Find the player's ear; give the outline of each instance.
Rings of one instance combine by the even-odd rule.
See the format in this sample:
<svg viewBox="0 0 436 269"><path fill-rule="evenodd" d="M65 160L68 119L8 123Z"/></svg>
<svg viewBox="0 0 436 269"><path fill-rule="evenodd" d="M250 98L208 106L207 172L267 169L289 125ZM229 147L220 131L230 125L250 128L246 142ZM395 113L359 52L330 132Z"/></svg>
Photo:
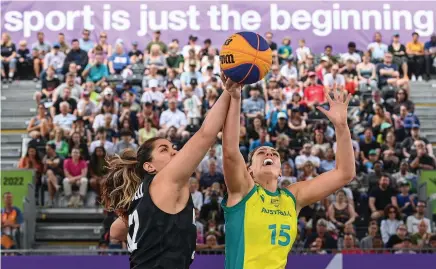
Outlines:
<svg viewBox="0 0 436 269"><path fill-rule="evenodd" d="M251 177L254 179L254 173L251 167L252 166L247 166L247 170Z"/></svg>
<svg viewBox="0 0 436 269"><path fill-rule="evenodd" d="M156 169L151 163L147 162L146 161L143 165L143 169L149 174L154 174L156 173Z"/></svg>

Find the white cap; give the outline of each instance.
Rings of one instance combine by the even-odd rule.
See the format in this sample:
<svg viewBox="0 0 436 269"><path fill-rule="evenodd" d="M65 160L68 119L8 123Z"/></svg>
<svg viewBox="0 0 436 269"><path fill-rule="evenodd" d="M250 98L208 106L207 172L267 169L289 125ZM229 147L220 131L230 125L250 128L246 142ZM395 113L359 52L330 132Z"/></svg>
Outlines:
<svg viewBox="0 0 436 269"><path fill-rule="evenodd" d="M320 60L323 61L329 62L330 60L328 56L322 56Z"/></svg>
<svg viewBox="0 0 436 269"><path fill-rule="evenodd" d="M158 80L154 79L150 79L152 80L148 80L150 81L148 82L149 88L158 87Z"/></svg>
<svg viewBox="0 0 436 269"><path fill-rule="evenodd" d="M103 92L104 95L113 95L113 91L110 87L106 87Z"/></svg>

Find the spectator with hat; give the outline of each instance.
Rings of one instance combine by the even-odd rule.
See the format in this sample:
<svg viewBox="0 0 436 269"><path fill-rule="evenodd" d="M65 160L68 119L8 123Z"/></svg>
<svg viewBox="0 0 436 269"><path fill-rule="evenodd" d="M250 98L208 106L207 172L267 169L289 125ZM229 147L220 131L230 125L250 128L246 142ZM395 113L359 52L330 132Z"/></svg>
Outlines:
<svg viewBox="0 0 436 269"><path fill-rule="evenodd" d="M424 55L424 44L419 41L419 34L416 32L412 32L412 41L408 42L406 46L406 50L408 58L408 75L412 81L422 81L422 75L424 72L424 64L425 60Z"/></svg>
<svg viewBox="0 0 436 269"><path fill-rule="evenodd" d="M282 111L281 111L277 113L277 123L272 128L270 132L270 137L272 142L276 142L279 136L283 134L289 136L291 132L291 128L290 130L288 123L287 125L287 118L288 118L286 113Z"/></svg>
<svg viewBox="0 0 436 269"><path fill-rule="evenodd" d="M77 113L80 118L81 116L83 120L89 122L87 123L92 124L97 113L96 113L98 109L96 104L92 101L90 99L90 94L87 90L82 93L82 97L79 101L77 105Z"/></svg>
<svg viewBox="0 0 436 269"><path fill-rule="evenodd" d="M202 87L203 82L203 78L201 73L198 71L196 71L196 68L197 64L195 60L192 60L188 62L189 64L189 70L182 73L180 77L180 82L181 80L182 87L184 87L190 84L192 79L195 78L198 86Z"/></svg>
<svg viewBox="0 0 436 269"><path fill-rule="evenodd" d="M116 154L120 155L124 150L129 149L136 151L138 147L139 146L132 142L132 134L130 130L128 129L122 129L120 132L120 136L121 140L116 144L114 150Z"/></svg>
<svg viewBox="0 0 436 269"><path fill-rule="evenodd" d="M162 108L165 98L164 94L159 90L158 89L158 80L154 79L152 79L148 81L148 88L145 88L144 92L142 95L141 99L141 103L152 103L154 107L154 108L158 109Z"/></svg>
<svg viewBox="0 0 436 269"><path fill-rule="evenodd" d="M356 47L356 43L351 41L352 42L349 42L347 46L348 50L346 53L341 54L341 56L340 58L342 63L346 63L348 59L352 59L355 64L358 64L362 62L361 55L360 53L359 55L359 51L357 51Z"/></svg>
<svg viewBox="0 0 436 269"><path fill-rule="evenodd" d="M184 58L189 58L189 56L190 50L194 50L194 55L197 56L201 50L201 46L200 46L197 44L196 43L198 39L198 37L193 35L190 35L188 39L188 44L184 46L182 50L182 54Z"/></svg>
<svg viewBox="0 0 436 269"><path fill-rule="evenodd" d="M292 57L288 57L286 60L286 64L283 65L280 70L281 75L289 81L289 79L293 78L298 79L298 73L297 69L294 65L294 60Z"/></svg>
<svg viewBox="0 0 436 269"><path fill-rule="evenodd" d="M143 56L144 56L142 51L138 49L138 43L137 41L133 41L131 45L132 45L132 47L130 51L129 50L128 55L130 58L130 62L133 64L137 63L141 63L143 60Z"/></svg>
<svg viewBox="0 0 436 269"><path fill-rule="evenodd" d="M56 74L62 74L63 72L63 65L66 58L66 55L61 51L60 50L60 44L58 43L54 43L52 47L52 50L45 55L43 63L43 69L41 73L41 80L45 77L47 68L51 66L54 68Z"/></svg>

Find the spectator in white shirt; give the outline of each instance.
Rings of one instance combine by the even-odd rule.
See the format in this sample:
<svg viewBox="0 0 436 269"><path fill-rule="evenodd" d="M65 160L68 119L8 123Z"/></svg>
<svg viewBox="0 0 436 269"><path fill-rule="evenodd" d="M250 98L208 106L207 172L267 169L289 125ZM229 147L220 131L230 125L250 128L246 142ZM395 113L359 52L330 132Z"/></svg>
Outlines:
<svg viewBox="0 0 436 269"><path fill-rule="evenodd" d="M141 98L141 103L145 104L146 103L152 103L155 107L160 108L161 108L164 102L165 98L164 94L158 89L158 82L156 79L152 79L148 81L148 84L149 88L144 89L144 92Z"/></svg>
<svg viewBox="0 0 436 269"><path fill-rule="evenodd" d="M382 38L381 33L377 32L374 36L374 42L370 43L367 48L371 53L371 62L375 64L383 62L384 56L388 51L388 47L387 45L382 43Z"/></svg>
<svg viewBox="0 0 436 269"><path fill-rule="evenodd" d="M165 110L161 115L159 124L161 128L161 130L159 130L160 135L161 135L165 136L166 132L167 132L168 128L173 127L177 128L177 135L185 137L188 136L189 138L189 133L186 133L185 129L187 124L187 119L185 113L177 109L177 101L175 98L171 98L168 102L168 105L169 109Z"/></svg>
<svg viewBox="0 0 436 269"><path fill-rule="evenodd" d="M41 74L41 78L45 76L45 71L49 66L53 66L55 70L56 74L61 74L66 56L61 50L60 52L60 44L58 43L54 43L53 46L52 51L46 54L44 58L43 67L44 70Z"/></svg>
<svg viewBox="0 0 436 269"><path fill-rule="evenodd" d="M184 89L185 100L184 98L183 104L184 110L187 116L188 122L188 124L198 126L200 122L201 114L201 106L202 104L199 98L195 95L194 94L191 86L186 86Z"/></svg>
<svg viewBox="0 0 436 269"><path fill-rule="evenodd" d="M67 102L62 102L60 105L60 111L61 113L55 116L53 120L54 125L63 129L65 133L69 133L72 127L73 123L76 119L76 115L75 117L74 115L69 113L70 107L69 103Z"/></svg>
<svg viewBox="0 0 436 269"><path fill-rule="evenodd" d="M105 131L104 127L101 127L97 130L96 135L96 140L91 143L89 153L92 154L94 154L93 153L97 147L102 146L105 148L107 154L109 155L113 155L114 153L114 144L106 139L106 129Z"/></svg>
<svg viewBox="0 0 436 269"><path fill-rule="evenodd" d="M109 101L105 101L103 104L101 111L101 114L98 114L95 118L92 126L95 132L96 131L101 127L103 127L107 124L105 124L106 120L105 118L107 117L111 118L111 122L110 126L113 128L117 126L118 116L113 111L113 105Z"/></svg>
<svg viewBox="0 0 436 269"><path fill-rule="evenodd" d="M292 78L298 79L298 73L297 69L294 65L293 62L293 58L288 58L287 60L287 64L283 65L280 71L281 75L287 79L288 81Z"/></svg>
<svg viewBox="0 0 436 269"><path fill-rule="evenodd" d="M310 50L307 46L306 48L305 39L301 39L300 41L299 39L299 46L296 50L297 60L298 58L298 64L304 63L307 56L311 54Z"/></svg>
<svg viewBox="0 0 436 269"><path fill-rule="evenodd" d="M90 94L88 91L84 91L86 92L83 92L82 97L79 101L77 106L78 116L83 117L83 120L88 121L92 124L94 120L96 113L98 109L96 104L92 101L90 99Z"/></svg>
<svg viewBox="0 0 436 269"><path fill-rule="evenodd" d="M196 42L198 39L196 36L190 35L188 44L183 47L182 52L183 57L188 58L189 56L189 51L192 49L194 49L195 53L195 55L199 55L198 54L201 50L201 46L196 44Z"/></svg>
<svg viewBox="0 0 436 269"><path fill-rule="evenodd" d="M201 208L203 204L203 195L199 190L199 184L197 179L195 178L190 178L190 191L192 198L194 206L196 209L201 210Z"/></svg>
<svg viewBox="0 0 436 269"><path fill-rule="evenodd" d="M339 71L339 66L335 63L331 68L331 73L326 74L324 77L324 86L326 90L330 91L336 89L344 90L345 88L345 80L344 76L338 73Z"/></svg>
<svg viewBox="0 0 436 269"><path fill-rule="evenodd" d="M348 52L341 55L341 59L342 63L347 63L345 62L349 59L352 59L355 64L359 64L362 60L360 54L356 52L356 46L355 42L349 42L348 45Z"/></svg>
<svg viewBox="0 0 436 269"><path fill-rule="evenodd" d="M318 157L311 155L312 151L312 144L308 143L307 143L303 145L303 148L300 155L296 157L295 162L296 168L301 172L304 167L306 162L310 161L316 170L320 165L320 160Z"/></svg>
<svg viewBox="0 0 436 269"><path fill-rule="evenodd" d="M80 98L83 91L83 90L80 85L76 83L76 74L71 72L70 72L66 74L65 79L66 82L58 86L54 91L53 98L53 102L55 102L57 98L63 96L64 94L65 89L67 88L71 90L71 97L77 100L77 102Z"/></svg>
<svg viewBox="0 0 436 269"><path fill-rule="evenodd" d="M421 221L424 221L427 225L427 232L431 234L431 223L429 219L425 217L426 206L426 202L422 201L419 201L416 206L416 210L417 212L413 215L409 216L406 221L407 227L409 234L414 234L418 232L418 228Z"/></svg>

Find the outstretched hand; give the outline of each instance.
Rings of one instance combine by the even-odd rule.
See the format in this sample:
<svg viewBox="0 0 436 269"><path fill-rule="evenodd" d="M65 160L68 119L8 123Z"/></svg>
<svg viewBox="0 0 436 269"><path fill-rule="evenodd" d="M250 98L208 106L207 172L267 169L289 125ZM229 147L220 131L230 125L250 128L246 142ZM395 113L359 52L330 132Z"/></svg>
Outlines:
<svg viewBox="0 0 436 269"><path fill-rule="evenodd" d="M320 106L317 107L322 113L326 115L328 119L332 122L335 127L343 126L347 126L348 109L347 111L349 102L351 98L351 94L349 92L347 96L347 94L342 92L338 92L337 90L333 90L334 99L331 98L328 91L325 89L325 93L329 106L329 111Z"/></svg>
<svg viewBox="0 0 436 269"><path fill-rule="evenodd" d="M236 98L237 99L241 97L241 91L242 89L241 84L239 84L233 81L229 78L224 75L224 72L221 72L221 80L223 84L225 90L230 94L232 98Z"/></svg>

